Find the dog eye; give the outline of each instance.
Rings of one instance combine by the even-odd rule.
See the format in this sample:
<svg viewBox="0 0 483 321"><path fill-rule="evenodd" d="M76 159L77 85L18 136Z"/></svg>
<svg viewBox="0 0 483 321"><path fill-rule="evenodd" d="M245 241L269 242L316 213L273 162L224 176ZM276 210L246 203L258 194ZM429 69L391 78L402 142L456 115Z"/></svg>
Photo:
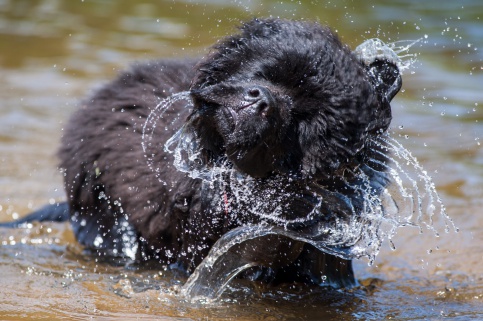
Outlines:
<svg viewBox="0 0 483 321"><path fill-rule="evenodd" d="M269 81L268 77L265 74L265 73L261 71L257 71L255 74L255 78L258 79L266 80Z"/></svg>

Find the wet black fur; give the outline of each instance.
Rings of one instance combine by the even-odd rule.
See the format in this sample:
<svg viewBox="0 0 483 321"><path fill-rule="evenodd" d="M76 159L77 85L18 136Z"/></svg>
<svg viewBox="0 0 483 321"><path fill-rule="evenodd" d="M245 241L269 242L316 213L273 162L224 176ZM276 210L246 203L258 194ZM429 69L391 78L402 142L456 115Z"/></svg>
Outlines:
<svg viewBox="0 0 483 321"><path fill-rule="evenodd" d="M200 140L205 166L227 159L239 171L262 181L273 176L291 177L296 189L315 181L324 186L336 188L340 177L351 169L363 165L368 139L386 130L391 120L390 100L393 96L386 91L395 80L396 65L380 61L372 72L328 29L316 23L270 19L252 21L243 25L240 32L217 43L202 60L163 60L137 64L83 102L65 129L59 154L73 229L79 242L102 255L124 256L126 247L133 242L138 245L136 256L138 260L155 260L163 264L176 264L190 272L198 265L218 238L239 223L231 221L227 224L221 198L216 196L217 192L203 186L199 179L192 179L173 167L173 156L163 151L163 145L184 123ZM250 275L272 281L297 281L319 283L322 275L327 275L334 286L349 286L355 284L351 262L318 251L306 244L292 251L288 242L282 243L274 254L272 249L270 268ZM160 101L174 93L189 90L195 106L192 110L185 108L186 102L175 103L158 123L155 130L157 149L154 160L166 185L161 184L147 164L141 143L142 129L147 117ZM291 216L304 215L302 207L286 204ZM289 262L282 262L283 252L292 252L293 256ZM377 70L385 70L380 80ZM243 215L243 209L238 209L237 215Z"/></svg>

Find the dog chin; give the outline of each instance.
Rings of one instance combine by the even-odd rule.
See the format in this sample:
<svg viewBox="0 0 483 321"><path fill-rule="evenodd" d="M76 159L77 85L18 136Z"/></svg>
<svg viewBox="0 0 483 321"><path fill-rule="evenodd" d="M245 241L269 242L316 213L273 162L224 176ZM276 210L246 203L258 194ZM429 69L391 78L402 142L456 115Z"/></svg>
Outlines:
<svg viewBox="0 0 483 321"><path fill-rule="evenodd" d="M279 148L279 143L273 140L279 130L274 121L264 116L248 110L242 110L237 113L229 110L231 108L223 108L216 122L223 141L224 148L222 157L227 157L239 171L250 176L259 178L269 176L274 169L274 155L276 155L275 149Z"/></svg>

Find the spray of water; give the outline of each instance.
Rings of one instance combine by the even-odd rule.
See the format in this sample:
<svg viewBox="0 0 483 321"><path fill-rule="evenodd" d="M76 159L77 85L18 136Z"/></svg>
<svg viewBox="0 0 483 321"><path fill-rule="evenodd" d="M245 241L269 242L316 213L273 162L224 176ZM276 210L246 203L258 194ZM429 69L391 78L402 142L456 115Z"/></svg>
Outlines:
<svg viewBox="0 0 483 321"><path fill-rule="evenodd" d="M395 248L392 240L399 228L409 226L418 228L421 233L426 229L439 236L441 223L447 233L452 228L457 230L449 217L430 177L417 161L415 157L396 140L386 133L373 139L369 145L375 156L368 158L367 163L359 168L352 174L357 178L345 181L344 194L337 191L330 191L314 183L307 186L310 193L317 200L311 202L312 210L305 215L293 218L284 215L287 209L281 205L297 197L286 190L286 181L275 178L263 186L269 191L261 194L257 186L257 180L235 174L233 168L221 165L205 172L197 170L190 173L196 178L205 179L212 184L217 179L221 179L235 191L233 203L243 204L242 208L251 215L238 213L238 215L256 217L260 223L248 222L224 235L213 247L210 253L192 275L182 289L182 294L193 300L216 300L224 290L227 283L241 271L258 264L240 255L234 250L243 244L247 247L260 245L254 240L273 235L282 235L293 240L311 244L321 251L347 259L366 257L372 265L383 243L387 241L391 248ZM187 142L179 142L178 147L173 150L180 170L190 170L189 161L179 149L187 146ZM335 207L346 215L331 217L327 221L325 209L330 208L332 212ZM384 177L385 184L374 184L374 177ZM301 229L300 225L311 226L307 229ZM176 137L183 140L183 134ZM346 195L355 195L354 199ZM361 199L363 204L357 204ZM269 205L265 200L270 199Z"/></svg>
<svg viewBox="0 0 483 321"><path fill-rule="evenodd" d="M231 191L230 206L243 209L244 213L235 213L236 217L243 217L248 224L259 222L297 232L296 238L303 237L318 243L318 247L346 259L366 257L373 262L384 240L391 240L399 227L408 226L418 227L421 232L426 228L438 236L439 232L435 225L435 217L441 218L448 233L453 223L447 214L430 176L421 166L415 157L396 140L387 134L379 135L367 143L375 156L367 159L365 165L359 167L353 171L350 180L344 180L344 185L336 190L330 190L313 182L306 184L304 193L292 193L290 178L278 176L266 180L262 182L237 172L228 162L205 167L197 161L199 151L189 149L199 145L192 133L183 128L167 142L166 149L175 155L175 166L180 170L188 173L192 178L203 179L213 187L216 182L220 182ZM303 215L291 216L285 204L299 201L308 196L310 209ZM327 208L342 215L336 217L332 214L328 221ZM311 227L300 232L300 225ZM252 221L247 222L246 217L253 217Z"/></svg>
<svg viewBox="0 0 483 321"><path fill-rule="evenodd" d="M294 192L290 189L292 183L290 178L280 176L261 181L240 173L227 161L214 164L203 164L200 159L199 140L186 124L165 145L165 149L174 155L174 163L178 170L188 173L191 178L203 180L209 188L224 190L229 189L231 193L229 205L232 209L243 209L243 213L234 210L229 213L231 222L238 220L240 227L223 236L213 247L210 253L195 271L182 289L182 293L193 300L204 298L216 299L223 291L230 280L241 271L258 263L243 259L231 249L254 240L272 235L281 235L294 240L308 243L322 251L346 259L366 257L372 265L384 241L394 248L393 238L400 227L409 226L419 228L421 232L428 230L438 236L440 232L439 224L443 223L445 233L455 226L449 217L430 177L414 156L389 134L383 134L366 143L373 156L367 158L366 163L353 171L350 176L338 190L330 190L314 182L307 184L304 193ZM309 209L304 213L301 209L295 217L288 214L287 204L293 203L300 204L308 195L310 199L306 202Z"/></svg>
<svg viewBox="0 0 483 321"><path fill-rule="evenodd" d="M210 164L203 163L200 153L200 142L189 123L181 127L164 145L164 150L173 155L176 168L193 178L203 180L203 187L230 193L230 199L218 208L229 207L230 220L240 226L224 235L212 248L210 253L198 267L183 288L182 293L191 299L201 297L214 299L222 293L229 281L241 271L257 264L234 253L233 249L247 242L272 235L278 235L310 244L322 251L346 259L366 257L371 265L385 240L394 249L393 238L398 228L408 226L419 228L420 233L427 229L439 237L439 225L443 224L445 233L456 227L447 214L431 178L409 151L388 134L382 134L365 143L370 152L364 164L342 178L342 184L336 189L327 188L316 182L304 183L303 189L288 177L278 176L261 181L238 172L228 160ZM355 50L363 61L370 63L382 57L396 63L400 70L407 69L414 61L415 56L407 53L408 49L419 41L393 43L388 45L377 39L369 39ZM143 129L143 145L148 165L155 174L159 172L154 161L155 152L162 146L155 146L154 131L159 119L172 104L180 100L187 100L187 108L193 106L186 91L162 100L149 116ZM290 210L290 203L297 207L295 211ZM158 176L160 183L167 183Z"/></svg>
<svg viewBox="0 0 483 321"><path fill-rule="evenodd" d="M387 60L395 64L401 73L410 68L416 61L417 54L413 53L409 53L409 49L423 39L413 40L402 40L387 44L377 38L373 38L365 41L354 50L354 53L367 65L369 65L376 60L381 59Z"/></svg>
<svg viewBox="0 0 483 321"><path fill-rule="evenodd" d="M178 101L183 100L187 102L186 108L190 108L192 106L188 91L183 91L185 92L176 93L160 101L156 107L151 112L148 116L144 124L142 132L142 146L148 167L153 171L161 184L166 185L166 182L160 177L159 168L156 167L155 160L156 153L164 146L159 146L154 136L155 130L161 119L168 108Z"/></svg>

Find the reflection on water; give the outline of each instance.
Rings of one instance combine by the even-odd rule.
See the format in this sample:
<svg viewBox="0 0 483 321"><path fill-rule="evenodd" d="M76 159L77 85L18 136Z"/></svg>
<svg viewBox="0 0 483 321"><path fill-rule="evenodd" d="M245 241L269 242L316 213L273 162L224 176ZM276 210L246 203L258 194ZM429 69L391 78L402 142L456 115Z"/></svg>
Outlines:
<svg viewBox="0 0 483 321"><path fill-rule="evenodd" d="M60 174L55 170L56 160L54 156L65 120L76 106L78 99L134 60L206 54L204 48L221 36L231 32L240 19L269 15L319 20L333 27L352 48L366 39L377 37L388 43L408 39L426 39L413 47L418 54L415 67L404 75L403 91L393 101L394 117L391 134L416 156L436 186L449 214L460 229L459 233L443 233L438 237L410 228L400 229L393 240L396 250L384 245L372 268L364 260L356 261L356 275L363 287L343 292L294 286L283 288L267 288L238 281L230 285L219 304L198 306L186 303L178 295L183 278L158 269L114 267L83 254L66 225L55 224L18 230L0 230L0 319L74 318L83 319L90 315L100 318L177 319L264 319L268 320L363 319L476 319L483 316L482 244L483 156L481 140L483 136L483 96L480 88L483 83L483 25L480 1L392 1L351 2L236 1L227 4L210 1L133 1L0 0L0 169L0 220L7 220L54 199L64 199Z"/></svg>

